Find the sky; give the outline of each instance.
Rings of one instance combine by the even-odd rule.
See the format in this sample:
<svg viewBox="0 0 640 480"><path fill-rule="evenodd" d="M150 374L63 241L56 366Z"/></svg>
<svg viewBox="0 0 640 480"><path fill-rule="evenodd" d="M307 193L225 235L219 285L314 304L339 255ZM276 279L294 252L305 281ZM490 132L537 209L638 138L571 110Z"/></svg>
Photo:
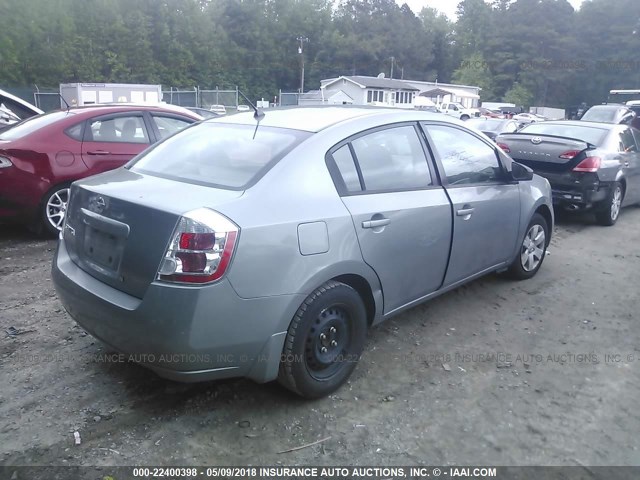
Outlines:
<svg viewBox="0 0 640 480"><path fill-rule="evenodd" d="M458 3L458 0L396 0L398 4L403 5L401 4L407 3L412 10L417 16L424 6L428 6L436 9L446 14L450 19L455 20L456 18L455 14ZM576 9L583 3L583 0L568 0L571 5Z"/></svg>

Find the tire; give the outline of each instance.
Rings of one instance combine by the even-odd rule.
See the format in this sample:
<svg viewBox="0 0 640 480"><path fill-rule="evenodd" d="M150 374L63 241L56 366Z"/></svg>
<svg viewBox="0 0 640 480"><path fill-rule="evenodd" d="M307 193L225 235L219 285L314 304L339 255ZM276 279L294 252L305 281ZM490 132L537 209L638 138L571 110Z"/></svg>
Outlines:
<svg viewBox="0 0 640 480"><path fill-rule="evenodd" d="M471 119L470 118L470 116L466 114L464 114L459 118L464 121Z"/></svg>
<svg viewBox="0 0 640 480"><path fill-rule="evenodd" d="M61 230L65 215L68 201L70 188L69 184L62 184L50 189L44 196L41 205L41 221L45 232L50 235L57 236Z"/></svg>
<svg viewBox="0 0 640 480"><path fill-rule="evenodd" d="M535 213L532 217L519 248L518 253L507 271L508 276L517 280L523 280L531 278L538 272L544 260L548 243L549 235L548 224L542 215Z"/></svg>
<svg viewBox="0 0 640 480"><path fill-rule="evenodd" d="M597 223L603 226L613 226L618 220L624 195L624 190L620 182L614 182L606 199L603 203L603 207L595 212Z"/></svg>
<svg viewBox="0 0 640 480"><path fill-rule="evenodd" d="M329 281L310 294L295 314L288 330L279 369L278 380L284 387L301 396L310 399L323 397L338 389L349 377L355 368L364 347L368 326L365 306L360 296L351 286L335 281Z"/></svg>

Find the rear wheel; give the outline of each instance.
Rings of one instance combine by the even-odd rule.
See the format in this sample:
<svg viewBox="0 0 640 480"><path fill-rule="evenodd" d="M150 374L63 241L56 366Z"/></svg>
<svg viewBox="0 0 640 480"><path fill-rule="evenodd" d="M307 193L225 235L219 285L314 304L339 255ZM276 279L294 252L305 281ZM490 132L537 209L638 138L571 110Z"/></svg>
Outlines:
<svg viewBox="0 0 640 480"><path fill-rule="evenodd" d="M364 346L368 326L365 307L361 297L352 287L339 282L329 281L317 289L309 296L298 310L289 327L281 360L278 381L286 388L306 398L318 398L329 394L341 386L348 378L356 366Z"/></svg>
<svg viewBox="0 0 640 480"><path fill-rule="evenodd" d="M64 184L57 186L52 189L44 196L42 204L42 221L45 231L53 235L57 235L62 228L68 204L70 190L69 185Z"/></svg>
<svg viewBox="0 0 640 480"><path fill-rule="evenodd" d="M470 119L469 115L465 114L464 114L459 118L464 121L465 121Z"/></svg>
<svg viewBox="0 0 640 480"><path fill-rule="evenodd" d="M520 248L516 257L509 268L508 275L515 279L522 280L532 278L540 268L543 262L546 253L547 241L549 237L547 222L542 215L535 213L529 224Z"/></svg>
<svg viewBox="0 0 640 480"><path fill-rule="evenodd" d="M622 186L619 182L615 182L612 186L602 209L596 212L596 219L599 224L605 226L613 226L616 222L619 216L624 195L624 191Z"/></svg>

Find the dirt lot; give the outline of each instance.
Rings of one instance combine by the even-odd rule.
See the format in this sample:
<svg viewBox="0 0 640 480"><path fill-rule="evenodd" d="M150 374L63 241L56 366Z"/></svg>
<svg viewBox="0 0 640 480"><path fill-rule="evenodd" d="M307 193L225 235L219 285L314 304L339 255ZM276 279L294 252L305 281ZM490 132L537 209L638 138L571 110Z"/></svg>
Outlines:
<svg viewBox="0 0 640 480"><path fill-rule="evenodd" d="M515 283L492 275L416 308L372 330L364 356L349 384L330 397L314 402L301 401L275 385L259 385L244 380L188 385L165 381L134 364L104 361L105 350L68 318L57 299L48 273L56 242L39 239L16 227L0 226L0 465L95 465L170 464L229 465L233 464L398 465L408 464L501 465L640 465L638 446L640 382L639 284L640 276L640 207L625 210L618 224L611 229L591 225L589 218L560 220L542 271L533 280ZM278 452L329 437L315 446L284 454ZM81 434L82 444L74 447L74 430Z"/></svg>

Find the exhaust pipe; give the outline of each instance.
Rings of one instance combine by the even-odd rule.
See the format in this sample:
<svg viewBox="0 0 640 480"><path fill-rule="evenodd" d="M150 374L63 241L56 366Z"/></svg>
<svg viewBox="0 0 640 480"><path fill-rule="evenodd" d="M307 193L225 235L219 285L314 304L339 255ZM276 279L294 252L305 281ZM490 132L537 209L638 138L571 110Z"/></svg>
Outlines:
<svg viewBox="0 0 640 480"><path fill-rule="evenodd" d="M566 207L567 209L571 211L575 211L580 210L580 206L575 204L568 204Z"/></svg>

